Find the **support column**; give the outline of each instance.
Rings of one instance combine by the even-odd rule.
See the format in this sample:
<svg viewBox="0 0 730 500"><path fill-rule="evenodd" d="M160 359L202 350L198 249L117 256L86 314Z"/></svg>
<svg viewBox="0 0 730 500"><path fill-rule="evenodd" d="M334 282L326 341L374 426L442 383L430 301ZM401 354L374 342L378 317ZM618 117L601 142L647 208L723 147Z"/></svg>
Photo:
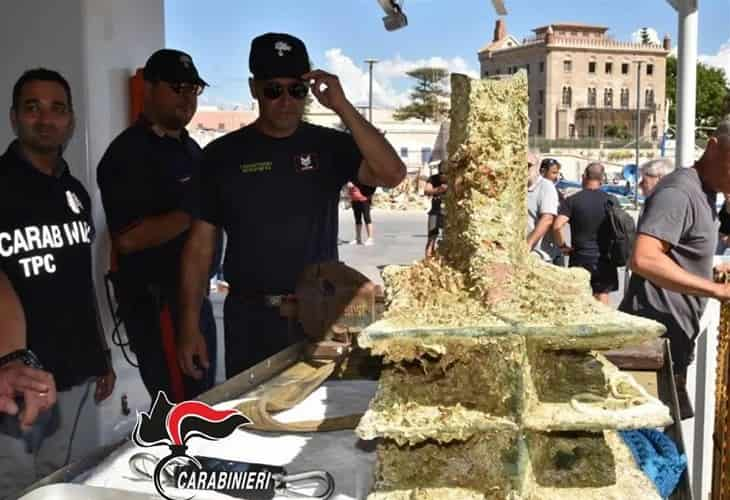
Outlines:
<svg viewBox="0 0 730 500"><path fill-rule="evenodd" d="M676 167L688 167L694 165L695 137L696 96L696 71L698 48L698 17L697 0L677 0L678 18L678 68L676 101L677 107Z"/></svg>

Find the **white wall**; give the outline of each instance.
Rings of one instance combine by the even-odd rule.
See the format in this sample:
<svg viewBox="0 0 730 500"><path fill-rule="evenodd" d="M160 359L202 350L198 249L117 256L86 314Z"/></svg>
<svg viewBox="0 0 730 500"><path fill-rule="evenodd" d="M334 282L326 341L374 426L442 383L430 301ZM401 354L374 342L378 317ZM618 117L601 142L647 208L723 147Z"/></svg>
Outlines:
<svg viewBox="0 0 730 500"><path fill-rule="evenodd" d="M92 197L94 219L98 234L94 249L94 261L97 290L107 334L111 334L111 325L103 289L103 277L108 265L108 238L99 192L96 185L96 167L109 142L128 125L128 79L136 67L141 67L152 52L164 46L164 23L163 0L67 0L59 1L37 0L0 0L0 62L4 70L0 76L0 106L7 114L11 101L12 86L24 70L41 66L61 72L70 82L76 115L76 129L65 155L73 174L83 182ZM132 394L144 394L135 371L121 361L118 349L114 349L117 374L133 388L120 383L110 399L99 407L92 418L81 422L74 446L75 456L95 446L121 438L125 430L120 425L120 395L126 389ZM6 113L0 120L0 148L4 149L13 136ZM132 399L131 406L147 405L148 401ZM135 377L127 376L131 369Z"/></svg>

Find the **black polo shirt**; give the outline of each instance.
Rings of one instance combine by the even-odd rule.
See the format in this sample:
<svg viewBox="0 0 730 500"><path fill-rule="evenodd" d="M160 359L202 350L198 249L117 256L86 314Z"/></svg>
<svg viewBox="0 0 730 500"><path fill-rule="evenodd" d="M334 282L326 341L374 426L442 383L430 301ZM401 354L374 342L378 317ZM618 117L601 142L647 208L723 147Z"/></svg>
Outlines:
<svg viewBox="0 0 730 500"><path fill-rule="evenodd" d="M133 225L145 217L159 215L179 210L194 214L196 210L197 191L196 186L202 152L197 143L183 130L179 139L157 133L149 121L142 116L138 121L115 138L108 148L98 166L97 178L110 232L117 233ZM126 282L134 281L137 285L158 284L175 287L179 280L180 256L187 235L187 230L175 238L159 246L119 256L119 269Z"/></svg>
<svg viewBox="0 0 730 500"><path fill-rule="evenodd" d="M582 257L594 259L607 254L606 242L610 239L608 232L609 228L606 213L606 203L610 198L618 207L619 203L615 197L600 190L584 189L566 198L559 208L559 214L568 217L571 231L571 245L573 249L573 256L577 258Z"/></svg>
<svg viewBox="0 0 730 500"><path fill-rule="evenodd" d="M39 171L24 159L15 141L0 159L0 268L8 277L20 299L25 313L28 345L38 356L45 368L53 374L59 390L66 390L90 377L105 374L107 366L96 315L92 269L91 246L94 232L89 195L81 183L70 174L64 161L60 161L56 176L49 176Z"/></svg>
<svg viewBox="0 0 730 500"><path fill-rule="evenodd" d="M275 294L292 292L303 269L307 264L337 259L338 205L340 189L349 180L356 180L362 156L351 136L339 131L302 122L293 136L279 139L266 136L250 125L216 140L205 148L201 177L200 219L225 229L228 239L224 268L224 273L234 292Z"/></svg>

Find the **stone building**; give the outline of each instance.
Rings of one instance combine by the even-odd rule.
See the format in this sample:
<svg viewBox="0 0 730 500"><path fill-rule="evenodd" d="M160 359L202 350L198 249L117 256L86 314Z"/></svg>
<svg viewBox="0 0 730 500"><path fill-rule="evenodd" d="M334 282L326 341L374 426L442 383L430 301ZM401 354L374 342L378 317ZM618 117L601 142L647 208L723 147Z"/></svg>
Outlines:
<svg viewBox="0 0 730 500"><path fill-rule="evenodd" d="M485 78L514 73L522 69L528 71L529 95L530 136L551 139L633 137L635 133L637 88L637 70L640 66L640 89L639 96L641 137L656 140L664 131L666 110L665 93L666 59L672 43L667 34L661 45L633 43L615 40L607 34L608 28L577 23L559 23L535 28L533 37L520 41L507 33L504 19L498 19L496 25L492 42L479 51L481 74Z"/></svg>

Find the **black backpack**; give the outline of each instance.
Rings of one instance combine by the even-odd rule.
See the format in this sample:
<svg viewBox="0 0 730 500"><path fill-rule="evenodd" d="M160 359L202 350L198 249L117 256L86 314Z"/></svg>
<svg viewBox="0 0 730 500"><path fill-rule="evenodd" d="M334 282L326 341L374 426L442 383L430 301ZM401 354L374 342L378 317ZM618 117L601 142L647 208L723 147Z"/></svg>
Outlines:
<svg viewBox="0 0 730 500"><path fill-rule="evenodd" d="M636 226L633 219L617 202L614 198L609 198L606 202L606 244L604 247L606 250L606 256L611 264L617 267L622 267L628 264L636 233Z"/></svg>

